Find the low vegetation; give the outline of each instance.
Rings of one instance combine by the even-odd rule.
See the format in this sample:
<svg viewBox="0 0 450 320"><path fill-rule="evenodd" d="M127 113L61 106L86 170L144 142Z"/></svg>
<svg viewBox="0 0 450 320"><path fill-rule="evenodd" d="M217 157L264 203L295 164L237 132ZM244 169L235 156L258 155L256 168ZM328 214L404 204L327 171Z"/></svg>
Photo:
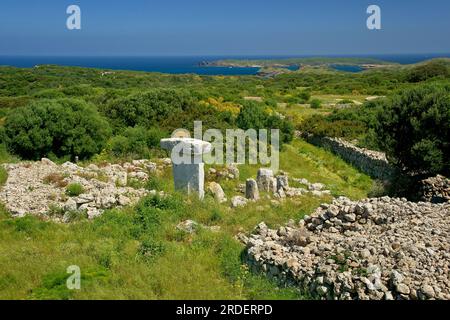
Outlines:
<svg viewBox="0 0 450 320"><path fill-rule="evenodd" d="M75 197L80 195L80 194L84 193L84 189L82 185L78 183L71 183L73 184L69 184L66 189L66 194L71 197Z"/></svg>
<svg viewBox="0 0 450 320"><path fill-rule="evenodd" d="M138 205L108 211L92 221L79 214L69 224L59 224L31 216L14 218L0 207L0 298L7 299L303 299L311 297L295 288L283 286L259 274L251 273L242 261L243 245L234 238L238 232L249 232L263 220L271 229L283 225L290 219L299 220L323 203L341 195L357 200L372 195L384 195L384 187L331 153L294 138L294 129L320 135L339 136L350 140L357 139L360 145L387 151L389 158L406 172L448 173L449 145L449 84L447 59L413 66L390 66L354 74L332 71L310 62L307 68L280 75L275 78L172 75L117 71L104 75L102 70L43 66L27 69L0 67L0 163L15 162L21 159L35 160L45 156L57 162L79 159L81 165L123 162L140 158L160 158L168 155L159 148L159 140L178 128L192 129L194 120L202 120L204 129L248 128L280 128L283 145L280 160L280 168L295 177L325 184L332 194L321 198L309 195L277 205L263 196L261 201L233 210L226 204L219 204L208 194L203 202L174 193L170 170L149 178L144 187L168 193L168 197L151 196L141 199ZM82 289L70 291L65 285L69 265L79 265L82 271ZM62 175L48 175L44 181L66 188L67 196L77 196L85 192L80 184L65 184ZM200 226L219 227L217 231L201 227L192 234L176 229L177 224L188 219L196 220ZM257 174L258 166L242 165L240 169L240 183ZM234 194L238 181L220 180L226 194ZM7 172L0 165L0 186L7 180ZM359 105L368 95L387 96ZM351 105L342 110L336 104ZM52 214L62 214L56 207ZM250 102L246 97L258 97Z"/></svg>

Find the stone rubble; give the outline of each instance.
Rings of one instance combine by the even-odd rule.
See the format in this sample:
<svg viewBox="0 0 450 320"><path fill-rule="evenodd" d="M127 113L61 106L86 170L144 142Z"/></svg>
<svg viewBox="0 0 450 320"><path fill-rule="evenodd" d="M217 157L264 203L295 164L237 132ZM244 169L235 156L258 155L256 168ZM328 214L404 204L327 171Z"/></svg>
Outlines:
<svg viewBox="0 0 450 320"><path fill-rule="evenodd" d="M249 200L241 196L235 196L231 198L231 207L234 208L242 207L246 206Z"/></svg>
<svg viewBox="0 0 450 320"><path fill-rule="evenodd" d="M56 209L65 212L73 211L86 212L89 218L93 218L102 214L104 210L116 207L121 207L134 204L142 197L150 193L146 189L140 188L136 189L128 186L133 180L143 183L148 180L149 175L155 174L158 169L157 165L147 160L136 160L130 163L118 164L108 164L100 166L92 164L84 168L74 163L68 162L58 166L50 160L45 158L38 162L27 162L3 165L8 173L8 178L0 193L0 200L14 216L21 216L28 214L48 216L51 211ZM81 184L84 193L70 198L66 193L66 187L74 183Z"/></svg>
<svg viewBox="0 0 450 320"><path fill-rule="evenodd" d="M208 177L210 180L214 180L222 178L224 178L228 180L235 180L239 179L240 173L237 164L227 164L223 169L219 170L214 168L210 168L208 171Z"/></svg>
<svg viewBox="0 0 450 320"><path fill-rule="evenodd" d="M421 181L420 191L420 195L423 201L438 203L446 202L450 201L450 179L447 178L441 175L437 175L436 177L431 177L427 179Z"/></svg>
<svg viewBox="0 0 450 320"><path fill-rule="evenodd" d="M321 299L446 299L450 299L450 204L413 203L403 199L385 197L353 201L342 197L334 200L332 204L323 204L296 225L293 221L277 230L271 230L263 223L259 224L253 235L247 236L240 234L238 238L247 245L247 260L253 271L262 271L283 282L296 285Z"/></svg>
<svg viewBox="0 0 450 320"><path fill-rule="evenodd" d="M266 168L260 168L257 173L256 180L252 179L247 179L245 184L239 184L236 189L236 191L244 194L247 200L257 201L261 198L260 191L267 193L266 198L271 199L271 196L278 200L282 200L286 198L292 198L302 196L308 194L318 197L322 197L326 195L331 195L331 190L324 190L326 185L319 183L311 183L307 180L303 178L302 179L292 178L294 182L305 185L307 189L303 188L289 187L289 177L286 172L282 172L278 175L274 176L273 171ZM235 201L231 205L232 208L245 206L247 202L244 203L241 199L235 197Z"/></svg>

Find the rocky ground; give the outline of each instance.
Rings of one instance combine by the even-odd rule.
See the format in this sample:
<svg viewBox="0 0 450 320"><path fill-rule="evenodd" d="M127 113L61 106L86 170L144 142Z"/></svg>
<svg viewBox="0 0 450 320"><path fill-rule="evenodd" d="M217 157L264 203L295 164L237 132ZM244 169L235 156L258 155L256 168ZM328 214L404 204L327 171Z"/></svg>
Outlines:
<svg viewBox="0 0 450 320"><path fill-rule="evenodd" d="M89 218L98 217L105 209L130 205L150 192L142 188L134 188L129 185L141 185L147 181L150 175L155 173L158 168L156 164L146 160L136 160L131 163L117 164L106 164L100 167L93 164L86 167L82 167L70 162L58 165L47 159L43 159L39 162L26 162L15 164L6 164L5 167L8 173L8 178L6 183L0 191L0 200L13 215L22 216L27 213L37 215L49 216L53 211L57 211L63 218L65 213L74 212L86 212ZM67 188L72 184L79 184L82 188L82 193L78 195L68 195Z"/></svg>
<svg viewBox="0 0 450 320"><path fill-rule="evenodd" d="M436 175L438 176L428 178L421 181L420 189L420 196L423 201L438 203L446 202L450 201L450 179L447 178L441 175Z"/></svg>
<svg viewBox="0 0 450 320"><path fill-rule="evenodd" d="M254 271L260 270L285 282L296 284L318 297L327 299L450 299L450 204L413 203L402 199L385 197L354 202L344 198L335 199L331 205L324 204L309 216L297 223L291 221L288 225L277 230L271 230L262 222L256 229L254 234L249 237L241 234L239 238L247 244L247 256L248 262Z"/></svg>

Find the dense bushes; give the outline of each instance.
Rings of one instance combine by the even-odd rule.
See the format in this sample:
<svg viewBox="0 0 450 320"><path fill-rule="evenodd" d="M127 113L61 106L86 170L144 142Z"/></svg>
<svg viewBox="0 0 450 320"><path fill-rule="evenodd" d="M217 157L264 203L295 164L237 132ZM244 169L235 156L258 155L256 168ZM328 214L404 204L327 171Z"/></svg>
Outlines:
<svg viewBox="0 0 450 320"><path fill-rule="evenodd" d="M138 158L146 158L150 156L150 149L159 146L159 143L162 138L166 138L169 134L161 129L153 128L148 130L142 127L136 127L134 128L126 128L121 134L116 136L111 139L109 148L112 154L117 157L128 156L134 156Z"/></svg>
<svg viewBox="0 0 450 320"><path fill-rule="evenodd" d="M115 127L119 128L141 126L149 128L153 126L166 127L171 127L170 118L174 115L179 116L197 102L187 91L181 90L154 89L142 93L138 93L125 97L114 100L109 104L102 107L101 111L106 117L110 118Z"/></svg>
<svg viewBox="0 0 450 320"><path fill-rule="evenodd" d="M244 130L253 129L257 130L264 129L280 129L280 143L287 143L292 141L294 133L294 129L292 124L287 120L283 119L278 115L274 114L270 114L265 110L263 105L253 102L247 102L243 107L236 120L236 123L238 127Z"/></svg>
<svg viewBox="0 0 450 320"><path fill-rule="evenodd" d="M360 121L356 120L347 120L343 119L333 120L327 117L320 115L314 115L305 121L304 121L300 128L304 132L310 133L322 137L326 136L331 137L341 137L350 140L359 138L366 132L366 128L364 123Z"/></svg>
<svg viewBox="0 0 450 320"><path fill-rule="evenodd" d="M408 82L418 82L425 81L432 78L439 77L450 77L450 63L445 60L434 60L423 64L419 65L413 68L408 72L406 77Z"/></svg>
<svg viewBox="0 0 450 320"><path fill-rule="evenodd" d="M387 101L382 110L378 115L378 122L375 127L378 143L387 154L390 160L396 164L404 171L415 174L428 174L433 175L439 173L450 175L450 86L427 85L407 90L395 96Z"/></svg>
<svg viewBox="0 0 450 320"><path fill-rule="evenodd" d="M30 103L27 107L12 110L6 119L5 124L6 141L10 149L15 153L26 159L38 159L45 156L53 155L57 157L69 156L73 157L77 156L81 159L87 158L101 151L105 144L110 134L109 124L99 115L94 107L81 100L65 99L58 100L42 100Z"/></svg>

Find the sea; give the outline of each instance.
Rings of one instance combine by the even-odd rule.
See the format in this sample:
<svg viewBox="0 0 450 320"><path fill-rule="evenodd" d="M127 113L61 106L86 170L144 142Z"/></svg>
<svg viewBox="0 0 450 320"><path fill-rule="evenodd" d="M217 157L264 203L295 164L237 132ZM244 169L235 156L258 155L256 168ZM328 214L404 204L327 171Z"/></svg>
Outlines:
<svg viewBox="0 0 450 320"><path fill-rule="evenodd" d="M98 56L94 57L80 56L75 57L63 56L0 56L0 66L12 66L24 68L29 68L39 65L47 64L65 66L74 66L118 70L125 70L179 74L218 75L256 75L260 69L256 67L229 67L207 66L200 64L205 61L212 61L228 59L247 59L251 60L258 59L275 59L292 58L319 57L309 55L307 56L219 56L157 57L153 56L145 57L135 57L116 56L102 57ZM352 56L348 55L344 56L325 56L321 55L320 57L346 57L373 58L403 64L409 64L416 63L430 59L440 57L446 57L450 58L450 54L403 54L399 55L368 55ZM335 65L331 66L337 70L349 72L359 72L364 69L356 66Z"/></svg>

